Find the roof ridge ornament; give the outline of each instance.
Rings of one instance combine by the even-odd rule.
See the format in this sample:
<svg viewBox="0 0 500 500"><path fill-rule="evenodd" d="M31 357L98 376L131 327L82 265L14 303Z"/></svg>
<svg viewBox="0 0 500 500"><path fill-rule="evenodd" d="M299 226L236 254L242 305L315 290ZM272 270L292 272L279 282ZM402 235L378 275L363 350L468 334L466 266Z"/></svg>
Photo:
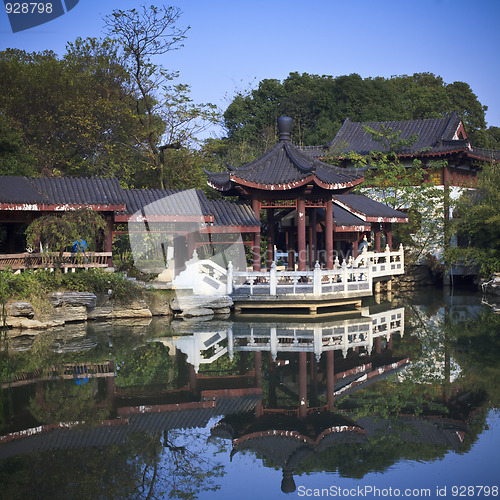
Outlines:
<svg viewBox="0 0 500 500"><path fill-rule="evenodd" d="M290 142L291 140L292 118L284 116L278 117L279 142Z"/></svg>

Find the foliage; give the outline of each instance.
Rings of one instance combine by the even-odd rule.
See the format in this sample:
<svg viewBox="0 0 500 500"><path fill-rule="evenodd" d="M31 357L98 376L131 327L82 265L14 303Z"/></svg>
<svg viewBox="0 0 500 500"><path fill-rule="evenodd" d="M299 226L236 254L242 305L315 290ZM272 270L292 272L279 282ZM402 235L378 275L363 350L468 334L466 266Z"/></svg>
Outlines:
<svg viewBox="0 0 500 500"><path fill-rule="evenodd" d="M477 192L465 192L457 202L451 227L452 233L457 239L458 245L450 247L446 253L447 262L451 264L462 264L479 265L482 277L488 277L491 273L500 271L500 165L491 163L483 165L482 171L478 175Z"/></svg>
<svg viewBox="0 0 500 500"><path fill-rule="evenodd" d="M5 124L11 131L7 141L11 152L0 149L0 164L2 174L106 176L120 176L126 183L130 177L132 167L141 170L145 167L143 155L129 139L138 132L138 122L132 108L128 81L129 77L116 52L116 48L111 42L92 39L77 39L74 43L68 44L65 56L59 59L53 52L28 53L14 48L0 52L0 87L5 90L0 97L1 127ZM14 164L12 150L16 151Z"/></svg>
<svg viewBox="0 0 500 500"><path fill-rule="evenodd" d="M0 52L0 87L4 90L0 96L0 175L62 175L119 177L123 187L166 187L171 176L181 170L194 173L198 182L202 168L189 161L196 135L219 118L214 105L192 103L188 85L175 82L178 73L167 71L152 61L157 56L179 48L187 30L176 27L181 13L176 7L151 7L126 11L116 10L104 20L109 38L79 38L67 45L65 54L61 57L50 51L29 53L12 48ZM169 149L182 149L184 153L173 167L168 158Z"/></svg>
<svg viewBox="0 0 500 500"><path fill-rule="evenodd" d="M172 187L169 182L172 173L182 169L178 163L173 166L167 164L165 157L167 151L183 148L193 141L196 134L203 130L208 123L217 121L218 115L214 106L210 104L195 105L189 97L190 89L188 85L171 83L179 76L174 72L168 71L154 62L155 57L180 48L189 28L178 28L178 22L182 12L176 7L159 7L152 6L136 10L116 10L104 19L108 36L122 48L123 62L130 76L132 94L135 108L144 135L142 146L147 149L150 165L156 178L153 182L161 187Z"/></svg>
<svg viewBox="0 0 500 500"><path fill-rule="evenodd" d="M373 151L367 157L353 152L348 156L356 167L368 167L365 176L365 180L358 190L397 210L407 213L409 220L409 224L397 224L394 233L394 244L402 243L409 252L407 263L411 265L418 262L426 255L443 247L444 239L443 232L444 220L443 215L444 191L432 177L435 172L441 172L446 163L442 161L430 161L425 165L416 158L410 163L405 163L398 157L397 152L413 144L419 137L413 136L407 139L400 139L400 131L396 131L389 127L382 126L379 132L365 125L365 129L383 148L385 152Z"/></svg>
<svg viewBox="0 0 500 500"><path fill-rule="evenodd" d="M68 248L73 246L74 242L84 240L88 245L89 250L95 248L97 238L102 240L104 232L106 228L106 223L102 215L90 209L82 208L72 211L65 211L57 215L49 214L43 215L33 221L26 230L27 244L34 249L40 243L45 251L51 251L59 254L55 262L57 271L56 278L59 278L63 254Z"/></svg>
<svg viewBox="0 0 500 500"><path fill-rule="evenodd" d="M123 301L131 300L142 295L142 289L134 283L128 280L120 273L111 273L101 269L90 269L87 271L82 271L64 274L60 284L70 290L91 292L95 294L100 294L107 293L113 298Z"/></svg>
<svg viewBox="0 0 500 500"><path fill-rule="evenodd" d="M117 377L116 382L117 386L122 387L147 386L156 383L167 384L172 367L169 356L169 349L159 342L145 344L139 347L129 354L117 367Z"/></svg>
<svg viewBox="0 0 500 500"><path fill-rule="evenodd" d="M8 270L0 271L0 278L4 284L6 296L12 298L29 299L35 297L44 296L53 291L63 288L72 291L85 291L99 294L111 292L112 296L120 300L125 300L142 295L142 289L137 285L129 281L120 273L109 273L102 269L78 270L76 272L63 274L58 280L53 272L41 269L36 271L27 270L17 275Z"/></svg>
<svg viewBox="0 0 500 500"><path fill-rule="evenodd" d="M262 80L255 89L238 93L224 112L224 124L227 130L232 155L242 148L249 149L256 148L260 153L277 141L277 116L286 115L293 118L292 134L296 145L315 145L328 143L332 140L346 118L359 122L406 120L442 117L454 111L458 112L464 122L470 138L476 146L493 147L499 143L493 127L490 133L486 128L485 115L486 107L481 105L467 83L461 82L445 83L442 78L431 73L396 76L387 79L379 77L362 79L357 73L338 77L301 74L294 72L283 81L268 79Z"/></svg>
<svg viewBox="0 0 500 500"><path fill-rule="evenodd" d="M39 240L43 247L61 254L69 247L72 247L74 242L80 240L85 240L89 246L89 250L94 250L97 238L102 237L106 227L106 223L102 215L90 209L81 208L73 211L65 211L57 215L47 214L35 219L28 227L26 231L28 246L36 247L36 242Z"/></svg>
<svg viewBox="0 0 500 500"><path fill-rule="evenodd" d="M82 385L77 385L74 380L64 381L58 381L58 383L45 386L43 392L43 404L38 396L31 398L29 408L30 413L34 417L42 424L53 424L78 422L85 425L98 424L107 419L110 413L108 408L97 407L95 403L98 381L98 379L92 379Z"/></svg>

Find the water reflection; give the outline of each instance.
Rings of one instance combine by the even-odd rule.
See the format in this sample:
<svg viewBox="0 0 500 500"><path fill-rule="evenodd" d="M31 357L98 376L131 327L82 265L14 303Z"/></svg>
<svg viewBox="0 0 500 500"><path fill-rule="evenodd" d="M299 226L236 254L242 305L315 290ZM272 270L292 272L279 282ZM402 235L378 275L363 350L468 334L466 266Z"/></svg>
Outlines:
<svg viewBox="0 0 500 500"><path fill-rule="evenodd" d="M9 339L10 382L4 381L2 391L13 399L14 416L6 421L0 440L0 480L9 498L30 498L35 490L37 498L73 496L119 498L207 497L219 491L234 497L231 487L237 474L263 476L262 468L281 469L260 497L272 498L281 491L291 492L310 475L322 482L325 472L337 474L339 478L364 479L375 471L387 473L403 460L427 462L446 457L450 450L466 455L485 428L488 409L497 407L500 396L496 377L499 367L500 317L481 303L481 297L432 295L427 292L367 306L355 316L316 321L274 321L269 318L221 321L89 323L86 329L76 325L34 335L20 335ZM235 470L238 456L246 464L243 472Z"/></svg>

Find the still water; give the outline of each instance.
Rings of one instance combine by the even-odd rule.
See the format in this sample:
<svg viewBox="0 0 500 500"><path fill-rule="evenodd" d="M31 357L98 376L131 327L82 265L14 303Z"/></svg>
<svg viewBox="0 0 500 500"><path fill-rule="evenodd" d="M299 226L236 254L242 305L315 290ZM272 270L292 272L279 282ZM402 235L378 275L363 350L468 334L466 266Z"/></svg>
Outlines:
<svg viewBox="0 0 500 500"><path fill-rule="evenodd" d="M3 398L0 444L0 497L5 499L184 498L262 499L324 497L372 498L389 497L497 497L500 484L500 388L500 316L475 293L429 290L369 301L358 314L307 319L250 317L213 321L91 322L33 335L9 337L7 358L3 359Z"/></svg>

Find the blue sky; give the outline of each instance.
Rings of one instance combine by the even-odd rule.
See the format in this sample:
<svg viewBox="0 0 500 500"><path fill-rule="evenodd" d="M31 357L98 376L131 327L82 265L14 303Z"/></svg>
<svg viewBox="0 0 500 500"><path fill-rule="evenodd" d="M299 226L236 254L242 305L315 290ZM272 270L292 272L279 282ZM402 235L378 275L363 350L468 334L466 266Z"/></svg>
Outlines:
<svg viewBox="0 0 500 500"><path fill-rule="evenodd" d="M211 102L224 109L236 91L247 89L265 78L284 79L291 72L336 76L357 73L364 78L429 72L442 76L445 82L462 81L468 83L483 105L489 106L486 116L488 125L500 126L500 35L500 0L422 0L416 1L394 0L254 0L250 1L202 0L178 0L169 2L183 11L179 26L191 26L183 49L167 54L155 62L180 72L180 81L190 85L194 102ZM67 41L72 41L78 36L102 37L103 17L115 8L126 9L140 6L143 2L128 0L81 0L74 8L59 18L36 28L12 34L5 11L0 12L0 50L10 47L31 51L49 49L63 55ZM161 3L150 0L144 4Z"/></svg>

